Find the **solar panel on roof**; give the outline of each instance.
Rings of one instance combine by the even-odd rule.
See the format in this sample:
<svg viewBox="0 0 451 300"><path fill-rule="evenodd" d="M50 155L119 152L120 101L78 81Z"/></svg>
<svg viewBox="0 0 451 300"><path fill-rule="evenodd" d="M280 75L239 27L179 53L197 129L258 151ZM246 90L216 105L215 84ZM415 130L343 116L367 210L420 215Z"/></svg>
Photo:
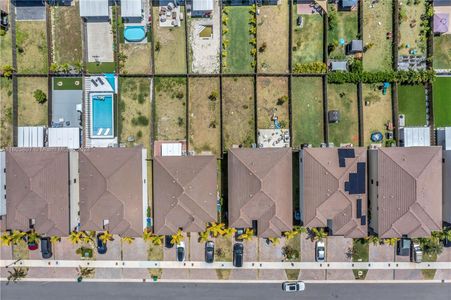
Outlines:
<svg viewBox="0 0 451 300"><path fill-rule="evenodd" d="M349 176L349 181L345 182L345 191L349 192L349 194L364 194L366 191L366 184L365 186L366 176L365 170L366 168L365 163L360 162L358 163L357 164L357 172L355 173L350 173Z"/></svg>
<svg viewBox="0 0 451 300"><path fill-rule="evenodd" d="M339 167L346 167L346 164L345 159L348 158L355 158L355 153L354 149L350 149L342 148L340 149L338 149Z"/></svg>
<svg viewBox="0 0 451 300"><path fill-rule="evenodd" d="M361 225L366 225L366 216L364 215L365 216L361 216Z"/></svg>
<svg viewBox="0 0 451 300"><path fill-rule="evenodd" d="M357 209L357 210L356 214L357 218L361 218L362 216L362 199L357 199L356 205Z"/></svg>

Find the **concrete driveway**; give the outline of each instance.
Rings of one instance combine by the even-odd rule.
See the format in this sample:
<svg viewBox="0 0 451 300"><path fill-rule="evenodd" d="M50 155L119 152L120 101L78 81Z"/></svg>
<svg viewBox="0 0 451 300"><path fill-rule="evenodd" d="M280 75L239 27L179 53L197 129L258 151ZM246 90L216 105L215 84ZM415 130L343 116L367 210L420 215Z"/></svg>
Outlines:
<svg viewBox="0 0 451 300"><path fill-rule="evenodd" d="M327 261L332 262L352 262L352 257L351 253L353 245L353 239L340 236L327 236L326 253ZM326 278L329 280L351 280L355 279L354 275L352 270L327 270Z"/></svg>
<svg viewBox="0 0 451 300"><path fill-rule="evenodd" d="M395 270L395 280L422 280L423 276L421 270ZM407 256L401 256L395 255L395 262L409 262L411 257Z"/></svg>
<svg viewBox="0 0 451 300"><path fill-rule="evenodd" d="M447 247L449 248L443 248L443 252L437 257L437 261L440 262L451 262L451 247ZM435 275L434 279L439 280L451 280L451 270L437 270Z"/></svg>
<svg viewBox="0 0 451 300"><path fill-rule="evenodd" d="M387 245L374 245L370 242L369 249L369 262L390 262L394 261L395 250L393 246ZM394 270L368 270L368 272L365 279L370 280L392 280L394 277Z"/></svg>
<svg viewBox="0 0 451 300"><path fill-rule="evenodd" d="M285 238L280 239L280 245L267 244L266 239L260 238L258 239L259 247L259 257L260 261L267 262L280 262L283 260L282 249L285 244ZM259 270L259 280L286 280L287 278L285 270L281 269L282 270Z"/></svg>
<svg viewBox="0 0 451 300"><path fill-rule="evenodd" d="M107 252L104 254L96 254L96 260L121 260L122 256L122 241L120 236L114 236L114 240L107 243ZM95 273L95 278L106 279L118 279L122 278L122 269L96 268Z"/></svg>
<svg viewBox="0 0 451 300"><path fill-rule="evenodd" d="M249 241L243 241L244 247L244 256L243 258L244 262L248 261L258 261L258 237L254 237ZM258 275L258 270L232 269L230 275L229 279L238 280L253 280L257 279ZM233 244L232 247L233 250Z"/></svg>
<svg viewBox="0 0 451 300"><path fill-rule="evenodd" d="M190 252L190 261L205 261L205 243L198 241L199 237L198 233L194 232L195 233L191 233L190 240L190 246L189 244ZM189 269L189 275L190 279L217 279L217 272L213 269ZM214 241L214 239L211 240Z"/></svg>
<svg viewBox="0 0 451 300"><path fill-rule="evenodd" d="M88 58L88 62L94 62L98 61L103 62L114 62L113 47L113 36L111 27L110 23L105 21L106 22L87 22L87 40Z"/></svg>
<svg viewBox="0 0 451 300"><path fill-rule="evenodd" d="M123 260L130 261L144 261L148 260L148 246L146 242L141 238L137 238L130 244L123 242L122 245L122 254ZM150 275L147 269L126 269L128 268L122 270L122 274L123 278L137 279L138 278L150 278Z"/></svg>
<svg viewBox="0 0 451 300"><path fill-rule="evenodd" d="M308 235L303 233L301 236L301 252L300 254L301 258L301 262L315 262L315 242L310 240L308 237ZM300 270L299 280L325 280L325 270Z"/></svg>
<svg viewBox="0 0 451 300"><path fill-rule="evenodd" d="M162 279L189 279L189 269L163 269L162 274ZM176 247L175 245L171 248L163 247L163 261L177 261L176 254ZM190 241L186 234L187 233L183 233L184 237L185 249L185 260L189 260L190 254ZM185 263L181 262L179 263L182 265Z"/></svg>

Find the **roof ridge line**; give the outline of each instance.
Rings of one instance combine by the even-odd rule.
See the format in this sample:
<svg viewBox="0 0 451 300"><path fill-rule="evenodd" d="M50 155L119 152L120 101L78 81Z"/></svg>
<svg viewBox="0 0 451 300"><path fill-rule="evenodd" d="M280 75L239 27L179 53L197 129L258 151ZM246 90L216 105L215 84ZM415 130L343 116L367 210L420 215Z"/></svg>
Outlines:
<svg viewBox="0 0 451 300"><path fill-rule="evenodd" d="M330 172L329 172L327 167L319 160L313 155L308 152L306 153L311 157L322 167L327 171L328 175L329 175L338 181L339 181L341 177L337 177Z"/></svg>

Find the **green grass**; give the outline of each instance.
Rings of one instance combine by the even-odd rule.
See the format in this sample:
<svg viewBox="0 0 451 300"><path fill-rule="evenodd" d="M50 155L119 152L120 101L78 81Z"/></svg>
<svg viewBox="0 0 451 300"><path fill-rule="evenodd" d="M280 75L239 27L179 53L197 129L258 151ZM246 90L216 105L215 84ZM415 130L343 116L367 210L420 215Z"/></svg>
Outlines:
<svg viewBox="0 0 451 300"><path fill-rule="evenodd" d="M80 77L66 77L60 78L54 77L53 80L53 89L56 90L82 90L82 78ZM62 83L61 87L57 84ZM78 86L77 84L78 81Z"/></svg>
<svg viewBox="0 0 451 300"><path fill-rule="evenodd" d="M426 280L433 280L435 276L436 270L436 269L421 269L423 277ZM435 254L430 255L425 253L423 255L423 262L436 262L437 258L437 255Z"/></svg>
<svg viewBox="0 0 451 300"><path fill-rule="evenodd" d="M337 16L337 26L333 28L328 30L328 43L337 43L341 39L345 39L345 45L341 46L337 46L334 51L329 54L329 58L336 59L341 59L345 57L345 47L352 39L356 39L358 34L358 15L357 11L343 11L345 12L339 11L341 12L336 12ZM328 4L329 12L336 6L335 5Z"/></svg>
<svg viewBox="0 0 451 300"><path fill-rule="evenodd" d="M0 37L0 66L8 65L12 65L12 37L11 30L8 30L5 35L1 36Z"/></svg>
<svg viewBox="0 0 451 300"><path fill-rule="evenodd" d="M18 72L23 73L47 73L48 63L48 54L46 34L46 23L42 21L18 21L16 24L16 35L17 57Z"/></svg>
<svg viewBox="0 0 451 300"><path fill-rule="evenodd" d="M434 83L433 82L434 117L435 127L442 127L451 126L451 77L436 77Z"/></svg>
<svg viewBox="0 0 451 300"><path fill-rule="evenodd" d="M309 143L316 147L320 145L324 140L323 104L322 85L322 78L294 77L292 80L292 127L293 147L298 147L304 143Z"/></svg>
<svg viewBox="0 0 451 300"><path fill-rule="evenodd" d="M292 53L293 65L297 63L307 63L319 61L323 61L323 33L324 29L323 22L323 17L318 14L310 15L302 15L303 23L303 27L299 28L297 25L297 19L296 4L293 7L293 15L292 22L293 34Z"/></svg>
<svg viewBox="0 0 451 300"><path fill-rule="evenodd" d="M355 262L368 262L369 260L369 243L363 239L354 239L353 242L352 257L352 261ZM354 269L353 272L356 280L357 279L361 279L359 280L365 279L368 270L362 270ZM361 272L360 276L359 272Z"/></svg>
<svg viewBox="0 0 451 300"><path fill-rule="evenodd" d="M229 22L227 26L228 32L223 35L223 40L229 40L229 44L226 49L227 53L227 57L224 60L227 66L223 71L227 73L250 73L254 70L251 65L253 58L250 53L252 47L248 40L250 39L249 30L250 26L248 24L250 14L249 13L250 6L227 6Z"/></svg>
<svg viewBox="0 0 451 300"><path fill-rule="evenodd" d="M398 100L399 114L405 114L405 126L424 126L426 123L426 112L425 95L425 91L424 86L417 85L413 86L405 85L400 85L398 89Z"/></svg>
<svg viewBox="0 0 451 300"><path fill-rule="evenodd" d="M93 74L107 73L111 73L115 72L115 63L113 62L99 62L101 63L93 62L88 62L87 65L87 72Z"/></svg>
<svg viewBox="0 0 451 300"><path fill-rule="evenodd" d="M433 65L434 69L451 69L451 34L445 34L447 35L437 36L439 37L434 37L434 46Z"/></svg>
<svg viewBox="0 0 451 300"><path fill-rule="evenodd" d="M285 245L291 247L299 253L299 257L296 259L290 261L294 261L299 262L300 260L301 255L300 250L301 252L300 245L301 241L300 240L300 235L295 235L297 236L292 239L288 240ZM288 280L297 280L299 276L300 270L301 269L285 269L285 272Z"/></svg>

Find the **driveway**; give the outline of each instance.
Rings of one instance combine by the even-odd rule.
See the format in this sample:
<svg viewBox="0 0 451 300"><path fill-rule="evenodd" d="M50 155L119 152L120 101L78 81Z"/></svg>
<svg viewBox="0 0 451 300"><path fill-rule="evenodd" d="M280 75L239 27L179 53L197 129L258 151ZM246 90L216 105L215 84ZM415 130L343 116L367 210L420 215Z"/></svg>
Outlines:
<svg viewBox="0 0 451 300"><path fill-rule="evenodd" d="M122 252L123 260L128 261L144 261L148 260L148 246L146 242L141 238L137 238L130 244L126 243L122 243ZM135 279L142 278L150 278L150 275L147 269L128 269L126 268L122 270L122 274L123 278Z"/></svg>
<svg viewBox="0 0 451 300"><path fill-rule="evenodd" d="M0 260L11 260L12 258L12 247L10 246L1 246L0 249ZM6 277L8 274L7 270L4 268L0 268L0 277Z"/></svg>
<svg viewBox="0 0 451 300"><path fill-rule="evenodd" d="M285 239L280 239L280 245L267 244L266 239L260 238L258 239L259 245L259 257L260 261L267 262L280 262L283 260L282 249L285 244ZM286 280L287 278L285 270L281 269L282 270L259 270L259 280Z"/></svg>
<svg viewBox="0 0 451 300"><path fill-rule="evenodd" d="M113 47L113 36L111 26L109 22L87 22L86 26L87 30L87 40L88 58L88 62L94 62L98 61L103 62L114 62Z"/></svg>
<svg viewBox="0 0 451 300"><path fill-rule="evenodd" d="M395 270L395 280L422 280L423 276L421 270ZM411 257L407 256L401 256L395 255L395 261L398 262L409 262Z"/></svg>
<svg viewBox="0 0 451 300"><path fill-rule="evenodd" d="M451 247L447 247L449 248L443 248L443 252L437 257L437 261L440 262L451 262ZM451 280L451 270L437 270L435 275L434 279L439 280Z"/></svg>
<svg viewBox="0 0 451 300"><path fill-rule="evenodd" d="M301 262L315 262L315 242L310 240L307 235L303 233L301 236L301 252L300 254L301 258ZM299 280L325 280L325 270L300 270Z"/></svg>
<svg viewBox="0 0 451 300"><path fill-rule="evenodd" d="M369 249L369 262L390 262L394 261L394 257L395 251L393 246L387 245L374 245L370 242ZM394 270L377 270L369 270L365 278L365 279L370 280L392 280L394 277Z"/></svg>
<svg viewBox="0 0 451 300"><path fill-rule="evenodd" d="M245 262L258 261L258 237L254 237L249 241L243 241L244 247L244 254L243 261ZM229 279L238 280L253 280L257 279L258 275L258 270L254 270L246 269L248 270L240 269L232 269L230 275Z"/></svg>
<svg viewBox="0 0 451 300"><path fill-rule="evenodd" d="M194 232L195 233L191 233L190 240L190 246L189 244L190 252L190 261L205 261L205 243L201 242L198 242L198 237L199 239L198 233ZM213 269L189 269L189 275L190 279L217 279L217 272Z"/></svg>
<svg viewBox="0 0 451 300"><path fill-rule="evenodd" d="M96 254L96 260L121 260L122 256L121 251L122 253L122 241L120 236L114 236L114 240L107 242L107 252L104 254ZM122 269L96 268L95 273L95 278L106 279L118 279L122 278Z"/></svg>
<svg viewBox="0 0 451 300"><path fill-rule="evenodd" d="M189 269L163 269L161 278L164 279L189 279ZM163 247L163 260L166 261L176 261L176 246L174 245L173 247L169 249L165 247ZM190 253L190 241L186 234L187 233L183 233L184 237L185 249L185 259L189 261ZM181 265L183 265L183 262L180 262Z"/></svg>
<svg viewBox="0 0 451 300"><path fill-rule="evenodd" d="M351 253L353 245L353 239L340 236L327 236L326 251L327 261L332 262L352 262L352 257ZM354 275L352 270L327 270L327 280L351 280L355 279Z"/></svg>

